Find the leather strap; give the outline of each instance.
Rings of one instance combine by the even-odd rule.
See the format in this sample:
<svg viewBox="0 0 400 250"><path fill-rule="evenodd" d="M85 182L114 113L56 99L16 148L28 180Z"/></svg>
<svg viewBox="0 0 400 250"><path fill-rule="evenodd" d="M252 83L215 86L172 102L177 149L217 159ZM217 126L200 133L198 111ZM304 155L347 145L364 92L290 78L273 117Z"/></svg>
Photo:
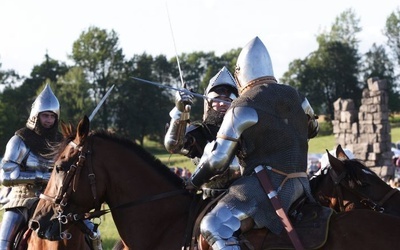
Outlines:
<svg viewBox="0 0 400 250"><path fill-rule="evenodd" d="M289 237L293 245L296 250L303 250L305 249L302 244L298 236L287 215L283 209L279 199L276 192L273 188L270 182L269 177L266 172L265 168L263 166L259 166L255 168L255 172L257 176L259 181L271 202L286 231L287 231Z"/></svg>

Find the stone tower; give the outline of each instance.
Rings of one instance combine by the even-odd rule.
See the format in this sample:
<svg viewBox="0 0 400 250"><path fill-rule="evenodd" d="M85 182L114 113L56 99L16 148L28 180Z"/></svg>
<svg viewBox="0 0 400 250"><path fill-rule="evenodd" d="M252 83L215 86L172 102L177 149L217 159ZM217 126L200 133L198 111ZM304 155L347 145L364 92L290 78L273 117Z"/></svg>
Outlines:
<svg viewBox="0 0 400 250"><path fill-rule="evenodd" d="M368 89L364 89L362 96L361 105L358 111L356 108L352 99L339 99L334 102L334 111L333 130L337 144L341 144L342 146L351 150L357 159L361 160L365 165L373 170L381 177L386 180L394 175L394 166L392 162L391 139L389 117L388 98L387 85L386 80L380 80L377 78L371 78L367 80L368 85Z"/></svg>

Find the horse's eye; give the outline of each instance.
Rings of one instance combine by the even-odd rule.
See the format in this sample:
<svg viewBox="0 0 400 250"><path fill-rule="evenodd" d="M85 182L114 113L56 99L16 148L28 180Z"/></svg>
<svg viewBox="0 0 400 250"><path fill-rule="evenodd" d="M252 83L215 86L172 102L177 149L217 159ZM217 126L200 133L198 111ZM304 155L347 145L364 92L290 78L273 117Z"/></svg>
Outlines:
<svg viewBox="0 0 400 250"><path fill-rule="evenodd" d="M60 165L56 165L56 169L57 173L64 171L64 168Z"/></svg>

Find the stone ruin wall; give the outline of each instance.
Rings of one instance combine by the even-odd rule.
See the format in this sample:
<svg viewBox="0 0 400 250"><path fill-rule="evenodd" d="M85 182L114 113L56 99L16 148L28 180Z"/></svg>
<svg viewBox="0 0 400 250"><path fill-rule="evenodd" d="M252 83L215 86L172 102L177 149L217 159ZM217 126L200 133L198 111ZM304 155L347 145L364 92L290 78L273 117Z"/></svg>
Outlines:
<svg viewBox="0 0 400 250"><path fill-rule="evenodd" d="M339 99L334 102L334 111L333 130L337 144L352 151L355 157L363 162L366 166L370 168L385 180L390 179L394 174L394 166L392 162L391 139L389 117L388 96L386 80L380 80L377 78L371 78L367 80L368 88L363 90L361 104L359 110L357 110L352 99Z"/></svg>

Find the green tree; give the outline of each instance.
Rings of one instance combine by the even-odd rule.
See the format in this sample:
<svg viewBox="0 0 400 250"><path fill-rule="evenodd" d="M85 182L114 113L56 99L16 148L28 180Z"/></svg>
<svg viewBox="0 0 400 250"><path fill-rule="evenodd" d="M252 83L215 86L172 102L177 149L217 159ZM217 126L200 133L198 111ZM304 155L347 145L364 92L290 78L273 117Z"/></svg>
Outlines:
<svg viewBox="0 0 400 250"><path fill-rule="evenodd" d="M0 95L0 114L1 112L0 121L0 154L4 154L6 144L11 137L17 129L25 125L28 117L25 113L21 114L18 110L19 110L18 100L21 100L21 91L16 91L13 87L7 86Z"/></svg>
<svg viewBox="0 0 400 250"><path fill-rule="evenodd" d="M21 78L14 70L3 70L2 68L2 64L0 61L0 84L4 86L12 86L19 82L20 82Z"/></svg>
<svg viewBox="0 0 400 250"><path fill-rule="evenodd" d="M386 24L383 32L384 34L387 38L387 44L391 50L393 56L397 62L398 65L400 65L400 9L396 9L398 10L392 12L388 17L386 21Z"/></svg>
<svg viewBox="0 0 400 250"><path fill-rule="evenodd" d="M355 36L361 29L359 26L359 19L355 18L355 13L350 9L339 15L336 19L329 32L324 32L317 36L318 48L315 52L310 53L307 58L294 60L289 66L289 70L285 72L281 81L289 84L297 88L304 94L305 94L315 109L317 113L326 113L333 116L333 110L332 103L338 98L350 98L359 104L361 97L361 91L363 84L358 82L359 67L360 57L358 53L358 41Z"/></svg>
<svg viewBox="0 0 400 250"><path fill-rule="evenodd" d="M3 91L0 95L0 101L1 105L0 109L2 116L0 120L0 128L3 128L0 133L1 139L1 146L5 145L5 144L15 131L17 129L24 126L29 116L30 112L31 106L37 95L42 89L46 81L47 82L52 82L52 89L56 92L57 87L55 83L57 79L68 71L68 67L63 63L51 58L46 53L44 62L39 65L34 66L29 78L22 79L12 70L5 73L2 78L2 82L6 85ZM20 86L16 86L17 80L24 80Z"/></svg>
<svg viewBox="0 0 400 250"><path fill-rule="evenodd" d="M199 52L199 51L186 54L185 53L180 56L180 63L182 67L183 77L188 89L200 94L204 94L205 90L209 83L209 80L224 66L228 67L231 71L234 70L236 59L240 52L240 49L225 52L221 57L217 57L214 52ZM204 112L203 105L204 100L195 97L192 107L191 116L191 120L201 120ZM176 83L178 87L181 87L178 68L177 66L171 68L172 82ZM172 58L170 61L171 65L176 65L176 58Z"/></svg>
<svg viewBox="0 0 400 250"><path fill-rule="evenodd" d="M94 108L106 93L109 88L114 84L118 85L122 81L122 77L124 66L124 57L122 49L119 46L119 39L117 33L113 30L109 31L95 27L89 27L87 31L82 32L80 36L73 44L72 54L69 57L74 61L76 65L83 69L86 76L87 80L91 85L90 91L93 102L92 108ZM113 108L112 99L113 98L107 99L92 122L95 127L101 127L105 129L112 125L115 118L116 107Z"/></svg>
<svg viewBox="0 0 400 250"><path fill-rule="evenodd" d="M391 111L400 111L399 102L400 102L399 91L399 86L396 82L396 78L394 72L394 66L392 62L386 52L384 47L373 44L372 48L365 54L363 61L363 67L362 71L364 82L366 82L368 78L374 77L378 77L380 79L385 79L387 83L389 99L389 107Z"/></svg>
<svg viewBox="0 0 400 250"><path fill-rule="evenodd" d="M170 66L164 55L154 58L146 53L140 55L136 55L130 60L125 63L124 76L124 82L119 86L118 95L118 112L116 118L116 128L118 132L128 137L138 141L142 146L146 135L160 142L164 135L164 125L168 119L168 115L170 102L169 97L170 93L167 89L159 88L155 86L133 80L132 77L153 81L168 81L168 72Z"/></svg>
<svg viewBox="0 0 400 250"><path fill-rule="evenodd" d="M356 15L355 11L351 8L346 10L339 14L335 19L335 21L331 27L330 31L320 34L317 39L320 44L323 41L338 41L344 43L353 48L358 49L359 40L357 38L357 34L362 31L362 28L359 26L360 20Z"/></svg>
<svg viewBox="0 0 400 250"><path fill-rule="evenodd" d="M36 97L40 92L46 82L52 83L51 86L55 94L56 94L58 87L56 83L59 77L63 76L69 69L67 65L63 62L53 59L46 53L45 60L39 65L35 65L30 73L30 77L26 78L21 86L15 90L19 91L22 99L18 100L18 109L20 114L26 114L26 116L22 119L26 119L29 114L31 106Z"/></svg>
<svg viewBox="0 0 400 250"><path fill-rule="evenodd" d="M89 92L90 86L86 79L82 69L78 67L72 67L64 76L59 78L56 85L60 86L57 90L57 96L59 100L61 108L61 115L60 119L66 122L70 122L76 125L79 121L85 114L89 116L92 111L92 103Z"/></svg>

